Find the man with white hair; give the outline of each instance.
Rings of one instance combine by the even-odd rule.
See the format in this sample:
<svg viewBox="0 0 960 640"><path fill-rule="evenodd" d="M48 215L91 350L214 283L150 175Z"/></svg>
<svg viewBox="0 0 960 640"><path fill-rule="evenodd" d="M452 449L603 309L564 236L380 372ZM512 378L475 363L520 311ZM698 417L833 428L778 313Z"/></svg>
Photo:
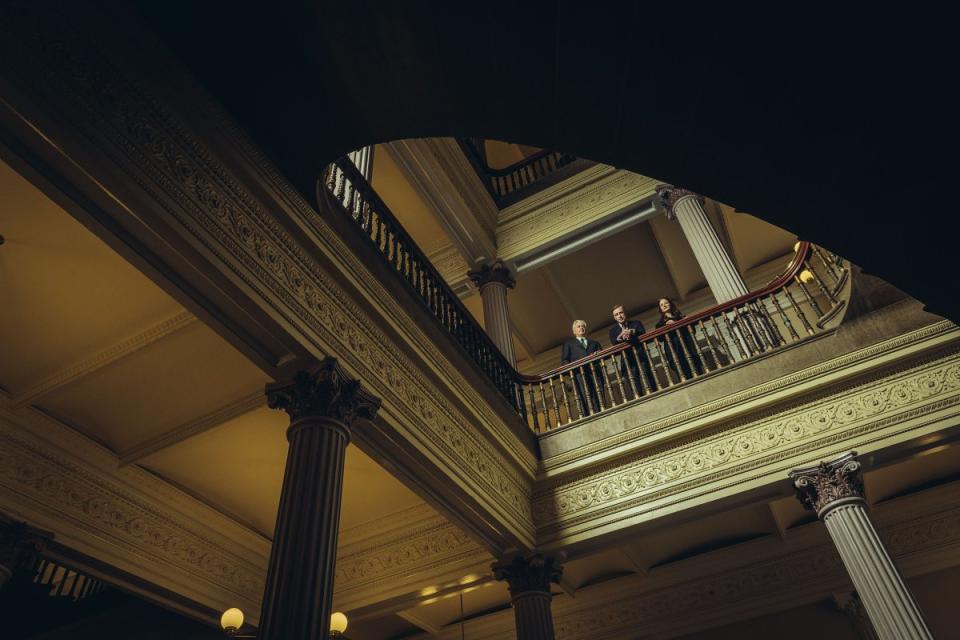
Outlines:
<svg viewBox="0 0 960 640"><path fill-rule="evenodd" d="M594 412L600 411L600 407L597 384L601 395L604 391L604 384L602 374L602 364L593 361L592 365L584 365L573 369L573 375L577 398L582 416L586 416L591 413L590 406ZM575 362L589 356L602 348L599 342L587 338L587 325L585 321L580 319L573 321L572 328L574 337L565 341L562 346L561 363L566 364ZM590 404L585 401L588 393L590 398Z"/></svg>

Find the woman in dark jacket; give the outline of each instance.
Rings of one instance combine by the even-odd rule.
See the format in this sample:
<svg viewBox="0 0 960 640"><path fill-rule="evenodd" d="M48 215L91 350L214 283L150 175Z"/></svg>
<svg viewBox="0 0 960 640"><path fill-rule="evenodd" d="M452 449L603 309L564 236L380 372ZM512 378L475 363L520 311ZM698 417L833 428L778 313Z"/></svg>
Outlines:
<svg viewBox="0 0 960 640"><path fill-rule="evenodd" d="M695 346L695 340L692 329L689 324L667 334L672 350L666 346L666 338L661 336L660 340L666 353L667 360L671 368L676 371L673 353L679 359L683 375L688 379L692 378L694 369L698 375L702 375L704 371L703 365ZM655 325L658 329L680 321L684 316L679 310L674 302L668 298L661 298L658 302L661 318Z"/></svg>

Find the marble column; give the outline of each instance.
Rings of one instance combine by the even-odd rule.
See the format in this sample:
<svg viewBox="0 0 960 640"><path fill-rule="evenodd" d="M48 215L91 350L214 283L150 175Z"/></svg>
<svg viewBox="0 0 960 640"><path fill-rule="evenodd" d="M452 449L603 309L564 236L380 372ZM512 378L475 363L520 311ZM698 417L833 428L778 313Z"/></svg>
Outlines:
<svg viewBox="0 0 960 640"><path fill-rule="evenodd" d="M749 292L742 278L703 209L703 197L688 190L662 184L655 187L656 194L666 211L667 217L678 221L714 296L718 304L743 296Z"/></svg>
<svg viewBox="0 0 960 640"><path fill-rule="evenodd" d="M317 368L297 373L292 380L267 385L266 390L269 407L286 411L291 418L287 434L289 445L277 520L266 581L258 637L262 640L300 639L307 640L327 639L330 621L345 454L353 421L358 418L373 419L381 401L362 389L359 382L349 378L334 358L326 358Z"/></svg>
<svg viewBox="0 0 960 640"><path fill-rule="evenodd" d="M550 605L552 597L549 584L559 582L562 574L562 566L557 558L541 554L523 555L519 554L492 564L492 569L496 580L506 580L508 584L515 616L516 634L517 640L554 640L555 636Z"/></svg>
<svg viewBox="0 0 960 640"><path fill-rule="evenodd" d="M513 270L502 261L498 260L468 273L469 277L479 289L483 305L484 323L485 331L511 365L516 367L516 357L513 344L513 332L507 304L507 290L516 286Z"/></svg>
<svg viewBox="0 0 960 640"><path fill-rule="evenodd" d="M822 462L812 467L793 470L789 474L801 502L807 509L815 511L824 524L835 545L880 640L929 639L933 637L920 611L866 513L861 465L854 451L829 462Z"/></svg>

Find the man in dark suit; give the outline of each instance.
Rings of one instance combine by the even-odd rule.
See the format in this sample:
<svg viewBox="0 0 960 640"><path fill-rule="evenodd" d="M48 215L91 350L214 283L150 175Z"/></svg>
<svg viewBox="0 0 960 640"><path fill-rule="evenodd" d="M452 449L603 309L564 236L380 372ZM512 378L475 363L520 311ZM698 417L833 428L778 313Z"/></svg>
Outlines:
<svg viewBox="0 0 960 640"><path fill-rule="evenodd" d="M627 320L624 305L616 305L612 311L615 323L610 330L609 335L611 346L627 342L634 347L623 352L625 359L638 394L644 394L643 385L639 375L642 367L650 392L657 390L657 383L648 358L639 338L645 331L643 324L638 320ZM628 376L627 370L621 362L621 376Z"/></svg>
<svg viewBox="0 0 960 640"><path fill-rule="evenodd" d="M581 413L584 417L590 414L590 405L594 412L600 411L600 403L598 395L598 384L600 394L604 393L604 386L601 363L595 362L590 366L581 366L573 371L575 390ZM587 327L586 322L582 320L575 320L572 326L574 337L565 341L562 346L561 363L566 364L579 360L601 350L600 343L586 337ZM584 399L589 395L590 401L589 405Z"/></svg>

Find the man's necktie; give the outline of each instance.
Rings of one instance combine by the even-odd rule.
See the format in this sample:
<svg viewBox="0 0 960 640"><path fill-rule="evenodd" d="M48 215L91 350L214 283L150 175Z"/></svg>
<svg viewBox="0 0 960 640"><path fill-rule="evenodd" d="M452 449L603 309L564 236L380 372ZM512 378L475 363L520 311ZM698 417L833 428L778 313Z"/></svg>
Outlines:
<svg viewBox="0 0 960 640"><path fill-rule="evenodd" d="M586 349L587 345L587 340L584 338L579 338L579 340L583 348Z"/></svg>

